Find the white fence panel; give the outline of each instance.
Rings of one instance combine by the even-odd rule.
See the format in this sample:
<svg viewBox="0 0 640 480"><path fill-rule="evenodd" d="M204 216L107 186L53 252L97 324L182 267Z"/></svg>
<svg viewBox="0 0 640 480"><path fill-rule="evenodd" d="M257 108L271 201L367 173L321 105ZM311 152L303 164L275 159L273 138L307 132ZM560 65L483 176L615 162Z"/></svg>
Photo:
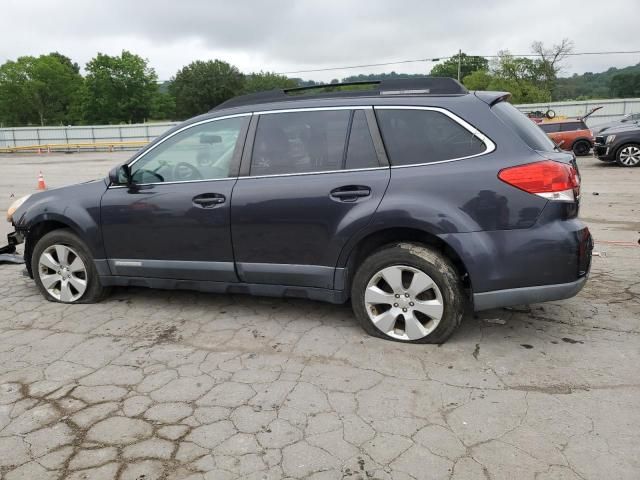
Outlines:
<svg viewBox="0 0 640 480"><path fill-rule="evenodd" d="M178 122L167 122L163 123L120 125L49 127L25 127L0 129L0 148L4 148L35 145L56 144L70 144L103 142L150 141L174 126Z"/></svg>

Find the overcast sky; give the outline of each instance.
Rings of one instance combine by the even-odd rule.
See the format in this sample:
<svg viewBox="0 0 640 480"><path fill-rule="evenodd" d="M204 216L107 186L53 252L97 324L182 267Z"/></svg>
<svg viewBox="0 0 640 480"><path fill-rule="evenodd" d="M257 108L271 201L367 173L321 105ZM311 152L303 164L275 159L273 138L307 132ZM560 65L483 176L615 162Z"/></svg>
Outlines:
<svg viewBox="0 0 640 480"><path fill-rule="evenodd" d="M162 80L170 79L178 69L194 60L222 59L235 65L245 73L262 70L280 72L454 55L460 48L469 54L491 55L504 48L516 54L530 53L530 44L537 39L552 45L566 36L575 42L575 52L625 50L640 50L637 22L640 17L640 0L481 0L388 0L313 0L246 1L238 0L2 0L0 8L0 63L24 55L35 55L56 51L66 54L82 66L97 52L117 54L124 48L147 58ZM620 67L640 63L640 54L572 57L568 60L565 74L602 71L611 66ZM289 75L325 81L358 73L396 72L429 73L433 63L422 63Z"/></svg>

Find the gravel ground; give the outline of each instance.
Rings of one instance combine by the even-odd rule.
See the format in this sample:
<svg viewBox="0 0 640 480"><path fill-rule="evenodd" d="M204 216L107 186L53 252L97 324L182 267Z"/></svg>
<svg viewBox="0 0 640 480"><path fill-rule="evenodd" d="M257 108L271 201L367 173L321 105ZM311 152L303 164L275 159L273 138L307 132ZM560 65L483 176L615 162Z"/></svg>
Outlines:
<svg viewBox="0 0 640 480"><path fill-rule="evenodd" d="M640 247L640 170L605 165L590 157L579 160L584 182L582 215L596 237L596 250L591 278L579 296L569 300L469 316L449 342L441 346L408 346L367 337L356 324L348 307L303 301L119 288L102 304L67 306L45 302L19 265L0 265L0 479L225 479L229 478L386 479L640 479ZM127 154L72 154L1 157L0 206L34 188L39 169L51 187L102 175ZM3 221L0 234L10 231Z"/></svg>

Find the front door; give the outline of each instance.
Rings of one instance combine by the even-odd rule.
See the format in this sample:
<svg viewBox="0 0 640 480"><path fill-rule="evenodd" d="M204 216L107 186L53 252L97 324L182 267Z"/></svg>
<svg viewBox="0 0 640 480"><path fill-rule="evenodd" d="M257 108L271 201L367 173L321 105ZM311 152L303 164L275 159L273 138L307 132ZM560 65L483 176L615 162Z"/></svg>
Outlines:
<svg viewBox="0 0 640 480"><path fill-rule="evenodd" d="M389 182L390 172L380 159L373 142L365 109L320 110L264 113L259 116L251 153L245 152L242 170L250 170L239 178L232 195L232 233L238 273L242 282L328 288L334 288L337 259L348 239L368 223L378 206ZM245 168L249 159L250 169Z"/></svg>
<svg viewBox="0 0 640 480"><path fill-rule="evenodd" d="M112 274L121 276L232 282L237 281L230 236L230 201L249 119L249 114L197 122L174 132L142 154L130 164L133 182L132 187L110 186L103 196L101 203L101 217L104 243Z"/></svg>

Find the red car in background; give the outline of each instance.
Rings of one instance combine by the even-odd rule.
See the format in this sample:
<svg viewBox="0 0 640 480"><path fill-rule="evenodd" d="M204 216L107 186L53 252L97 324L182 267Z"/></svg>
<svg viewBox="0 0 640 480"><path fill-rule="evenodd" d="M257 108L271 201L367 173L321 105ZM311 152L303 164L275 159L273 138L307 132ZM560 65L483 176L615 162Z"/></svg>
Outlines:
<svg viewBox="0 0 640 480"><path fill-rule="evenodd" d="M539 126L562 150L573 151L576 156L581 156L588 155L594 143L594 137L592 132L583 120L563 120L557 121L540 123Z"/></svg>
<svg viewBox="0 0 640 480"><path fill-rule="evenodd" d="M555 117L550 119L544 119L532 118L543 130L562 150L573 151L576 156L584 156L589 154L594 144L594 137L593 133L585 123L586 118L603 107L596 107L583 117L576 118L572 119Z"/></svg>

